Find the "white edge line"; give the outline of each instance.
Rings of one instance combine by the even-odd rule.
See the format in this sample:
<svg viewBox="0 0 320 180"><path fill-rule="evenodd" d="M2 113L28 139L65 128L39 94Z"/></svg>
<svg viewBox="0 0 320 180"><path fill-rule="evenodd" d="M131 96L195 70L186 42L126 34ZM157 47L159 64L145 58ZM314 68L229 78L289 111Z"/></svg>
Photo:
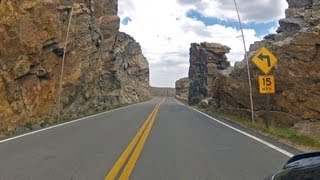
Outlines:
<svg viewBox="0 0 320 180"><path fill-rule="evenodd" d="M219 123L236 131L257 141L279 152L291 158L292 157L295 155L291 153L270 143L263 140L250 134L240 130L227 124L216 119L198 110L191 107L187 106L180 102L175 98L174 98L179 104L184 106L197 112Z"/></svg>
<svg viewBox="0 0 320 180"><path fill-rule="evenodd" d="M149 101L144 101L139 103L126 106L114 109L104 112L97 114L96 114L89 116L78 119L72 120L71 121L60 124L55 125L45 128L34 131L27 133L16 136L2 140L0 140L0 144L10 141L27 136L34 134L51 129L55 128L69 124L77 122L88 119L94 117L109 113L120 110L134 106L140 104L147 102Z"/></svg>

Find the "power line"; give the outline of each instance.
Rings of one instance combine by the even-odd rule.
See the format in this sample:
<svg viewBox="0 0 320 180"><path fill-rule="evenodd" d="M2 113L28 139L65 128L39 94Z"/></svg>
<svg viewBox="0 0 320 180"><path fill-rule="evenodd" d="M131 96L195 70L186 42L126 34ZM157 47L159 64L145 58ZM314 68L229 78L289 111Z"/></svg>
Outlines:
<svg viewBox="0 0 320 180"><path fill-rule="evenodd" d="M241 31L242 35L243 47L244 45L245 58L247 65L248 78L249 86L250 96L251 112L252 120L253 124L255 122L254 117L253 103L252 90L251 78L250 71L248 56L246 48L246 46L244 34L241 20L239 13L238 8L236 1L237 0L234 0L234 2L238 18Z"/></svg>
<svg viewBox="0 0 320 180"><path fill-rule="evenodd" d="M61 69L60 80L59 84L58 101L58 122L60 122L61 112L61 97L62 89L62 85L64 70L65 58L66 54L66 50L68 42L70 27L71 25L73 12L74 8L73 3L72 5L71 11L70 13L69 20L68 24L66 37L64 49L62 62Z"/></svg>

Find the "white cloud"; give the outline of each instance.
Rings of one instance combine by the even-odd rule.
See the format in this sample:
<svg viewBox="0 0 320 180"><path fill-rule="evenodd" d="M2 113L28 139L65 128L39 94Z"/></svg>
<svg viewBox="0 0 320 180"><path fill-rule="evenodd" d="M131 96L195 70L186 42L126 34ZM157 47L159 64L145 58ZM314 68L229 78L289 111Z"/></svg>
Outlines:
<svg viewBox="0 0 320 180"><path fill-rule="evenodd" d="M249 0L236 0L240 14L241 14L241 19L245 22L270 22L276 19L279 19L283 17L285 9L288 7L286 0L255 0L257 1ZM237 20L237 16L235 13L235 9L234 0L177 0L178 3L186 7L195 9L207 16L214 17L226 20L230 19Z"/></svg>
<svg viewBox="0 0 320 180"><path fill-rule="evenodd" d="M178 1L170 0L153 1L147 0L119 0L119 16L123 19L130 16L131 21L126 25L121 25L120 30L129 34L135 38L140 43L144 54L150 63L150 85L155 86L174 87L174 84L177 79L188 76L189 58L189 52L190 44L195 42L198 43L205 41L210 42L217 42L231 47L231 52L227 55L232 64L236 61L242 60L244 52L242 43L241 34L239 30L233 28L220 25L207 26L203 23L186 17L185 14L190 7L201 9L209 15L213 15L222 19L224 9L231 17L235 16L234 10L228 8L231 1L226 3L226 8L219 10L216 9L209 11L209 8L219 6L218 1L206 0L200 1L200 5L196 0L183 0ZM248 45L259 39L253 29L244 29L245 37ZM210 13L211 11L220 14Z"/></svg>

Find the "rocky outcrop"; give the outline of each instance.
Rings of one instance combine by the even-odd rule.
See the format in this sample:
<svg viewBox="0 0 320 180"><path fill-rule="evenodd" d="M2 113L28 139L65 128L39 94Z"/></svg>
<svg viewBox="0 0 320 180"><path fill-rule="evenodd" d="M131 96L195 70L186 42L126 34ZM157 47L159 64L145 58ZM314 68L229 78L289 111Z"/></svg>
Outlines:
<svg viewBox="0 0 320 180"><path fill-rule="evenodd" d="M277 56L278 62L271 74L275 76L276 82L276 93L271 96L271 118L273 124L277 124L293 126L302 122L307 122L312 125L307 127L319 127L311 124L319 124L320 118L320 55L320 4L318 0L309 0L305 1L293 0L287 0L290 8L286 10L286 18L279 21L280 26L276 34L268 35L262 41L256 42L250 46L249 57L250 59L260 47L265 46ZM250 117L250 109L249 92L246 62L244 61L236 63L234 67L226 73L226 70L218 72L214 78L210 78L214 83L214 90L209 92L201 83L192 88L202 90L203 97L213 97L213 105L219 109L248 117ZM265 112L265 96L258 93L258 76L263 74L254 64L250 62L253 90L254 109L256 119L261 121ZM198 63L197 65L198 69L205 69L206 65L201 58L197 58ZM191 69L190 80L195 79L193 74L194 70ZM190 64L194 64L191 50ZM201 72L202 76L197 79L205 78L205 73ZM189 102L192 102L192 97L189 97ZM313 129L308 132L315 132Z"/></svg>
<svg viewBox="0 0 320 180"><path fill-rule="evenodd" d="M119 18L117 14L117 0L77 0L72 3L66 0L52 0L48 1L38 0L28 1L6 0L0 2L0 127L0 132L8 134L18 127L28 123L41 123L45 117L54 118L58 113L58 98L62 59L64 51L66 55L62 83L61 107L63 115L71 115L76 118L83 111L93 111L117 105L142 101L149 98L148 83L149 74L148 63L141 53L140 47L131 37L119 32ZM64 48L70 16L72 17L67 48Z"/></svg>
<svg viewBox="0 0 320 180"><path fill-rule="evenodd" d="M190 82L188 78L189 77L185 77L185 78L180 79L175 82L175 93L176 97L180 99L187 100L189 95L189 92Z"/></svg>
<svg viewBox="0 0 320 180"><path fill-rule="evenodd" d="M190 81L189 94L188 99L190 104L198 103L205 97L212 96L212 92L214 91L214 83L216 75L219 71L227 69L230 65L225 54L229 52L230 48L217 43L209 43L206 42L198 44L194 43L191 44L190 53L190 60L189 74L188 76Z"/></svg>
<svg viewBox="0 0 320 180"><path fill-rule="evenodd" d="M116 39L116 43L114 49L114 54L116 58L111 69L114 79L116 83L114 83L115 86L113 91L109 93L104 97L105 101L112 100L111 104L127 104L144 101L150 98L149 75L149 65L147 59L143 56L140 45L130 36L124 33L120 32Z"/></svg>

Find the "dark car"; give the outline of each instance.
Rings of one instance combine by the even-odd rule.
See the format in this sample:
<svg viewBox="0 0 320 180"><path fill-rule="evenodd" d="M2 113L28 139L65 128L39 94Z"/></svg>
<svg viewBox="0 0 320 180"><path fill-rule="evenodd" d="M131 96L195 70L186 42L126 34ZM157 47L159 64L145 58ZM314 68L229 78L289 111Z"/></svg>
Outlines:
<svg viewBox="0 0 320 180"><path fill-rule="evenodd" d="M308 153L297 155L288 160L286 164L284 166L282 170L271 177L266 179L277 180L320 180L320 152L311 152L313 153Z"/></svg>

